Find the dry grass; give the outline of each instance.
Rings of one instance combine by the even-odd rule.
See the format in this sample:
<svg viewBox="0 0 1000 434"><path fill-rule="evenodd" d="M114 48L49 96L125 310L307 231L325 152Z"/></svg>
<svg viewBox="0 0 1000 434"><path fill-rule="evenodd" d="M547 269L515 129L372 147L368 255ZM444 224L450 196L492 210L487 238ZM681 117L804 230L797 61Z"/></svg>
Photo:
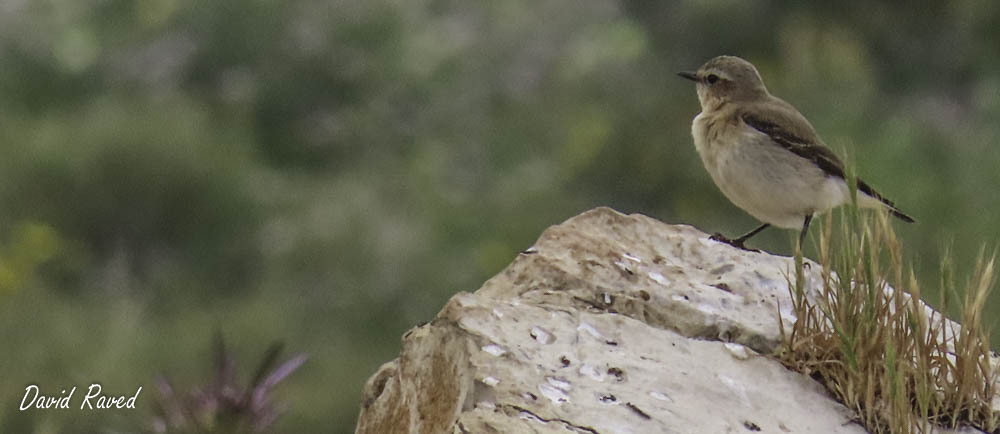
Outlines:
<svg viewBox="0 0 1000 434"><path fill-rule="evenodd" d="M989 333L982 323L982 309L994 283L994 259L981 254L974 274L965 287L960 326L925 305L920 299L920 288L912 272L903 263L900 244L885 213L860 213L854 207L845 207L839 230L832 231L833 219L828 217L821 233L818 248L821 267L822 287L820 293L807 294L804 285L801 254L796 254L796 277L789 278L797 321L791 326L777 357L788 367L811 376L824 384L836 398L855 412L858 422L874 433L929 433L941 427L954 428L967 425L989 432L997 432L999 416L990 409L995 395L996 369L992 366ZM946 263L942 268L943 291L956 292L950 277L950 266Z"/></svg>

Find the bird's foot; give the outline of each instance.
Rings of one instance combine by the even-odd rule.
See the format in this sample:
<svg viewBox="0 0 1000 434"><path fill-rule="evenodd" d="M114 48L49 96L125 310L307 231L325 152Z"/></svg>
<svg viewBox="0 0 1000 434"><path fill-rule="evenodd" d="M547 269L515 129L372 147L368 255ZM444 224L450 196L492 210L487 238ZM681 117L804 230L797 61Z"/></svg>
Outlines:
<svg viewBox="0 0 1000 434"><path fill-rule="evenodd" d="M757 249L750 248L744 245L745 240L740 238L734 239L730 239L724 236L720 233L714 233L709 239L719 242L725 243L729 245L737 248L743 250L756 253L761 251Z"/></svg>

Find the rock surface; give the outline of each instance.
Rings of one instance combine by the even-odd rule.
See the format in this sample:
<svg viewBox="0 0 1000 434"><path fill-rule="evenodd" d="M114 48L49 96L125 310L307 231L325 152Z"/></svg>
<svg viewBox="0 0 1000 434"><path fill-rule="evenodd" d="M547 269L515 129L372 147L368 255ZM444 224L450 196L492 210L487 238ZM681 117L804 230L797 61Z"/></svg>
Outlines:
<svg viewBox="0 0 1000 434"><path fill-rule="evenodd" d="M851 421L851 412L833 400L823 388L809 378L790 371L760 353L770 353L780 341L778 313L787 324L793 320L787 277L794 270L791 258L742 251L707 239L707 235L689 226L668 225L642 215L626 216L607 208L594 209L546 230L535 244L476 292L455 295L433 321L406 333L400 358L383 365L366 385L357 433L696 433L759 432L782 433L860 433L866 430ZM818 265L807 268L808 288L819 284Z"/></svg>

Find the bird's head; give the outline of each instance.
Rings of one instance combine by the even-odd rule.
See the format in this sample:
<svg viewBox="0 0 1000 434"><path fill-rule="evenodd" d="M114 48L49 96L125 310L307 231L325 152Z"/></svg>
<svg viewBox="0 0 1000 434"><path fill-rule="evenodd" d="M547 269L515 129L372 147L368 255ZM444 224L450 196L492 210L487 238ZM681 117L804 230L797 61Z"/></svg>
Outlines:
<svg viewBox="0 0 1000 434"><path fill-rule="evenodd" d="M718 56L708 61L694 72L681 72L677 74L682 77L696 82L698 96L703 110L716 108L724 102L742 100L750 100L767 96L768 92L757 70L750 62L735 56Z"/></svg>

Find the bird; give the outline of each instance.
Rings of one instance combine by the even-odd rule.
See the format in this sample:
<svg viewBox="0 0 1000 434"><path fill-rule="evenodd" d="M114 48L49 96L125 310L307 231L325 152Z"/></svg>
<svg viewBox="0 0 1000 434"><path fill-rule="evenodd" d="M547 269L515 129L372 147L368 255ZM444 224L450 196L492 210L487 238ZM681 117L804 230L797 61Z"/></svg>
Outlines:
<svg viewBox="0 0 1000 434"><path fill-rule="evenodd" d="M850 202L851 195L843 163L823 142L811 124L794 106L769 93L755 65L739 57L725 55L710 59L694 72L678 72L679 76L695 82L701 111L693 120L692 135L696 150L715 184L731 202L761 222L759 227L734 240L717 233L710 238L744 250L757 251L744 245L748 239L770 226L787 229L800 229L798 244L802 248L811 220L814 216ZM891 215L912 224L914 219L902 211L891 201L860 179L856 179L858 206L865 208L885 208Z"/></svg>

